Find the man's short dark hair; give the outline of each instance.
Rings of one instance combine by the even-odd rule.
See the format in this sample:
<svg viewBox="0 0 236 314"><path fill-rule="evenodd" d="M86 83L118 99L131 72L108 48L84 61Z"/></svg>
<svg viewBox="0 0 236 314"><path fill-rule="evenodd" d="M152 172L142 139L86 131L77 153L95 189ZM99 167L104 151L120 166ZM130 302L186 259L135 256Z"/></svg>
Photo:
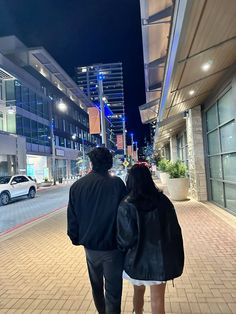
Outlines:
<svg viewBox="0 0 236 314"><path fill-rule="evenodd" d="M92 150L92 151L88 153L88 155L92 164L92 167L94 171L99 172L105 172L112 168L113 162L112 154L111 153L107 148L103 147L99 147Z"/></svg>

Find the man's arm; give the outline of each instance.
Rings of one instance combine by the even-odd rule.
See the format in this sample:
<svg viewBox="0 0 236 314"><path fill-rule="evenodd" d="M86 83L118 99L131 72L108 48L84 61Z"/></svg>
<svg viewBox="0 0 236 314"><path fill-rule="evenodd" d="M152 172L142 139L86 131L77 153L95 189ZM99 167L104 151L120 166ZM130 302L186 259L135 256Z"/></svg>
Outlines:
<svg viewBox="0 0 236 314"><path fill-rule="evenodd" d="M78 228L79 228L77 220L73 195L73 185L70 189L69 196L69 200L67 210L67 233L71 240L74 245L79 245L78 232L79 231Z"/></svg>

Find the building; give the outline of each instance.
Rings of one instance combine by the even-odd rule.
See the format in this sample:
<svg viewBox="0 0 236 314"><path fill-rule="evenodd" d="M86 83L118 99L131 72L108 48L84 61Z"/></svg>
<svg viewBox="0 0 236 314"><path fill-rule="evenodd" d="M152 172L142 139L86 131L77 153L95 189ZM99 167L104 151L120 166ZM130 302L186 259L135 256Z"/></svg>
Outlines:
<svg viewBox="0 0 236 314"><path fill-rule="evenodd" d="M189 175L191 196L199 201L209 201L236 215L236 89L236 2L232 0L227 1L215 0L204 1L184 0L173 1L169 0L146 0L140 1L141 7L142 27L147 103L139 108L143 123L151 123L156 120L154 144L156 150L164 156L173 160L179 159L186 163Z"/></svg>
<svg viewBox="0 0 236 314"><path fill-rule="evenodd" d="M18 39L14 36L0 37L0 175L20 173L25 173L34 177L40 182L47 178L55 177L55 179L73 176L78 174L79 161L85 151L94 146L101 144L100 136L89 135L87 108L94 105L44 48L28 48Z"/></svg>
<svg viewBox="0 0 236 314"><path fill-rule="evenodd" d="M125 116L124 101L123 78L122 63L112 63L108 64L96 64L88 66L78 67L76 69L76 82L83 92L99 107L99 85L97 77L100 72L104 76L102 89L103 99L105 102L105 107L106 115L109 119L111 123L110 127L111 131L108 135L108 139L112 142L113 145L116 145L116 134L123 134L125 127Z"/></svg>

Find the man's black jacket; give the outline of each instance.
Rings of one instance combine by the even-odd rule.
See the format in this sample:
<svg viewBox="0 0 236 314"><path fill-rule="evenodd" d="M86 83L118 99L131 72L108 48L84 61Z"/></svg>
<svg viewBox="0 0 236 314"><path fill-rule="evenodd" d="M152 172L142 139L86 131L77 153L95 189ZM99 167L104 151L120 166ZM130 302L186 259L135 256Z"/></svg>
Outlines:
<svg viewBox="0 0 236 314"><path fill-rule="evenodd" d="M95 172L92 172L77 181L71 186L67 213L68 229L68 235L74 245L82 245L88 249L97 250L112 250L117 248L116 237L116 221L118 206L126 194L126 188L123 182L119 177L111 176L108 173L103 175Z"/></svg>

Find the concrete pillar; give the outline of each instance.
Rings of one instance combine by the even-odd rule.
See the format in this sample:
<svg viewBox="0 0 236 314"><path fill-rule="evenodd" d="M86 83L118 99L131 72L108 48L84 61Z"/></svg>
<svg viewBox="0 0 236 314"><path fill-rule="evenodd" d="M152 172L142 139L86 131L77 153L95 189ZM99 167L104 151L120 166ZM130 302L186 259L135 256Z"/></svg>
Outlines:
<svg viewBox="0 0 236 314"><path fill-rule="evenodd" d="M195 199L199 201L206 201L207 199L206 173L205 169L204 154L203 135L202 124L201 107L197 106L189 111L186 123L187 134L188 150L189 169L190 183L190 188L191 196Z"/></svg>
<svg viewBox="0 0 236 314"><path fill-rule="evenodd" d="M177 148L177 139L175 134L174 136L170 137L170 153L171 161L176 161L178 159Z"/></svg>

